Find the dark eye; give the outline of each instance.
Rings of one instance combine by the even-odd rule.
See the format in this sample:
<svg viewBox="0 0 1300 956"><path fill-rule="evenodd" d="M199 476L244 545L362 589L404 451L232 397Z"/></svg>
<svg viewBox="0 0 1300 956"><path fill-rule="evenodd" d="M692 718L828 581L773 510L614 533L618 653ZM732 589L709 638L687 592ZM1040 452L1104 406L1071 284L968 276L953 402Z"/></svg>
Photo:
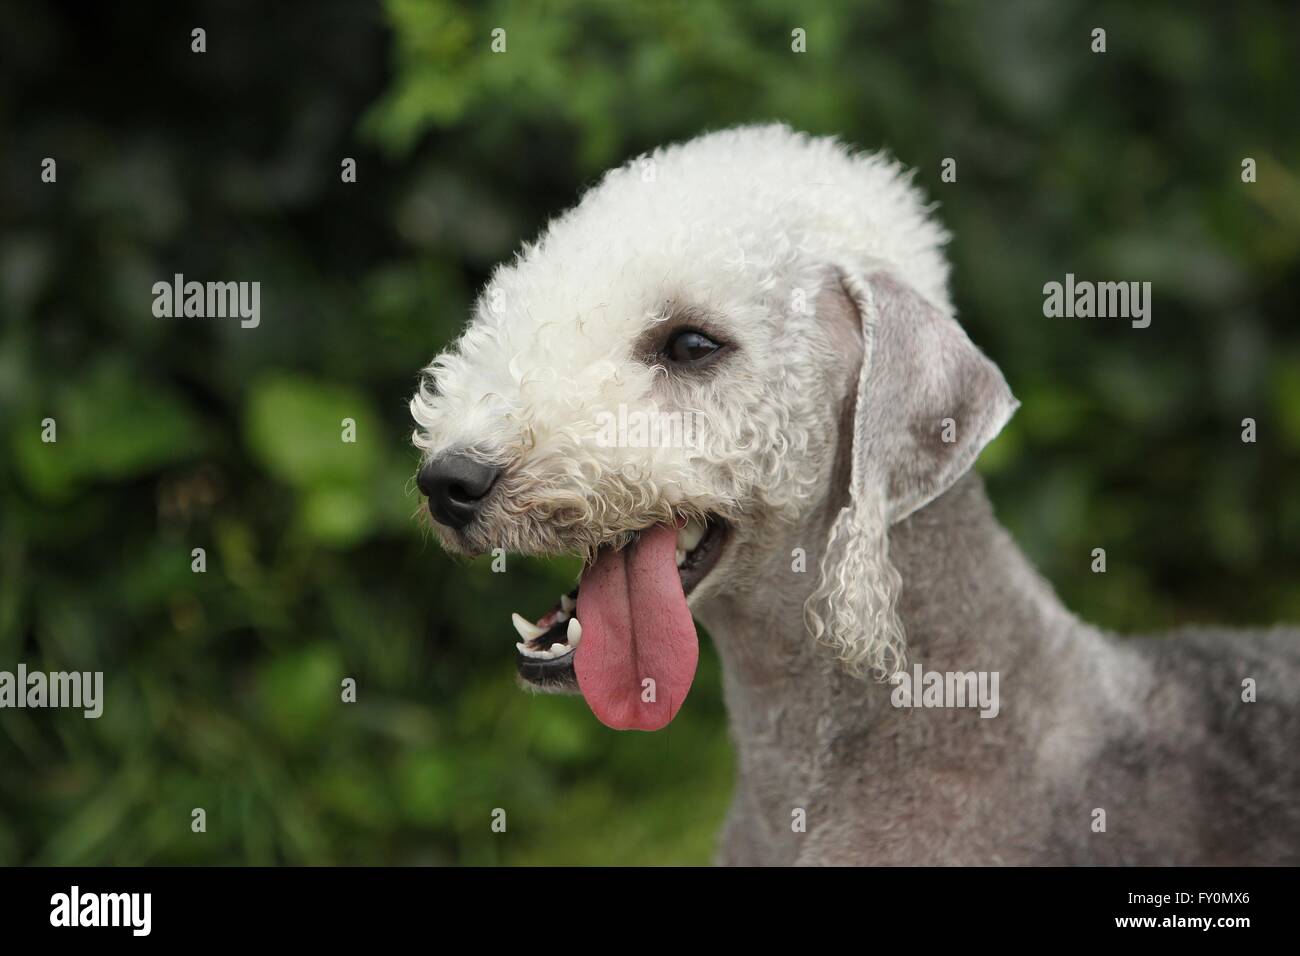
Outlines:
<svg viewBox="0 0 1300 956"><path fill-rule="evenodd" d="M722 347L701 332L689 329L676 332L669 340L665 349L665 354L671 361L680 365L695 365L707 359Z"/></svg>

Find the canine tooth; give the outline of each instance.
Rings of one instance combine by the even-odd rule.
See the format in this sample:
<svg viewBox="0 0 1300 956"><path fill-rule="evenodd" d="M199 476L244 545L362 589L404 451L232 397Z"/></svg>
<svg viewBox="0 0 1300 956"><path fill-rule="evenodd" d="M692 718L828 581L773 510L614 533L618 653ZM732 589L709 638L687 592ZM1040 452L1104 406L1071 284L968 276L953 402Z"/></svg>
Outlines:
<svg viewBox="0 0 1300 956"><path fill-rule="evenodd" d="M517 613L512 613L512 621L517 632L525 641L534 640L546 633L545 629L539 627L525 619Z"/></svg>
<svg viewBox="0 0 1300 956"><path fill-rule="evenodd" d="M675 552L675 559L677 567L681 567L685 563L686 553L679 547Z"/></svg>
<svg viewBox="0 0 1300 956"><path fill-rule="evenodd" d="M706 529L704 523L692 518L679 532L678 539L678 547L688 552L696 548L704 536Z"/></svg>
<svg viewBox="0 0 1300 956"><path fill-rule="evenodd" d="M569 650L568 645L556 642L552 644L549 650L552 656L559 656L567 652Z"/></svg>
<svg viewBox="0 0 1300 956"><path fill-rule="evenodd" d="M580 642L582 635L582 628L577 618L575 617L569 620L566 637L569 645L576 648Z"/></svg>
<svg viewBox="0 0 1300 956"><path fill-rule="evenodd" d="M564 612L571 613L576 609L576 601L567 594L562 594L560 600L561 608Z"/></svg>

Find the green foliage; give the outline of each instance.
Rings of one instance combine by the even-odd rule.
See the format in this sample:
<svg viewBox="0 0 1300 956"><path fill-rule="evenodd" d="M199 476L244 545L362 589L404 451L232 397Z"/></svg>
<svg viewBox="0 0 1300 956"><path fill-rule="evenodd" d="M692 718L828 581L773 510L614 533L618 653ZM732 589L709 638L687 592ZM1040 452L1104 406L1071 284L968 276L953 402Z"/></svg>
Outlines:
<svg viewBox="0 0 1300 956"><path fill-rule="evenodd" d="M693 695L668 733L619 735L598 725L579 699L524 696L513 686L509 611L538 612L571 585L575 564L511 558L508 573L449 559L419 531L407 402L420 367L455 336L489 271L611 164L708 128L772 119L894 153L914 167L952 233L953 288L966 328L1003 369L1024 407L980 462L1001 516L1072 607L1106 626L1141 629L1211 618L1242 625L1300 618L1300 494L1300 343L1293 332L1300 291L1300 131L1294 121L1298 12L1276 4L981 3L605 2L341 2L207 8L208 54L190 54L188 13L165 5L140 18L95 8L72 14L32 0L7 4L0 54L0 668L104 670L107 704L97 722L68 711L0 711L0 863L705 863L725 809L732 771L716 660L706 642ZM1041 286L1071 271L1082 278L1151 279L1156 292L1152 327L1042 318ZM152 317L151 283L174 275L262 282L262 325ZM58 158L58 184L38 182L42 157ZM1108 549L1107 575L1088 572L1093 547ZM1108 53L1091 54L1087 34L1107 27ZM358 159L358 183L339 182L342 157ZM1240 443L1242 418L1258 420L1259 442ZM1242 157L1257 159L1258 183L1240 182ZM940 181L940 162L958 158L958 182ZM207 833L190 832L192 808L206 808ZM41 442L43 418L57 419L58 443ZM490 832L495 807L508 811L507 834ZM357 680L357 703L339 701L345 677ZM807 53L791 52L793 28L807 31ZM189 569L195 547L206 549L207 572ZM489 50L496 27L506 29L506 53Z"/></svg>
<svg viewBox="0 0 1300 956"><path fill-rule="evenodd" d="M195 418L166 386L137 379L121 357L111 357L82 370L83 377L55 384L47 411L52 423L54 443L43 441L44 425L11 432L14 464L33 492L48 499L62 499L95 481L123 481L193 457L202 447Z"/></svg>

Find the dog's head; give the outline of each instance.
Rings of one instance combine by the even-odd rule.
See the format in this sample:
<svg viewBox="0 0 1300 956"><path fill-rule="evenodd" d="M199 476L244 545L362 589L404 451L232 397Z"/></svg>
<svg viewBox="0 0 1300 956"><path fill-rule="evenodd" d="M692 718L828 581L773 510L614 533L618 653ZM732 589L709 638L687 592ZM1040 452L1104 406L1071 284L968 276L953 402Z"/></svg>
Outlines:
<svg viewBox="0 0 1300 956"><path fill-rule="evenodd" d="M946 308L943 234L895 164L775 126L716 133L639 159L611 173L489 283L461 340L431 363L411 404L424 461L419 476L437 535L452 552L581 553L587 560L578 589L536 622L517 617L519 674L541 689L580 689L597 716L612 727L653 729L665 725L681 705L695 671L697 648L692 614L720 595L761 595L774 542L788 540L790 529L819 524L843 502L827 541L818 541L821 582L809 603L809 629L853 668L887 670L901 659L902 637L892 610L898 583L885 551L886 529L951 486L1016 407L999 372L969 341Z"/></svg>

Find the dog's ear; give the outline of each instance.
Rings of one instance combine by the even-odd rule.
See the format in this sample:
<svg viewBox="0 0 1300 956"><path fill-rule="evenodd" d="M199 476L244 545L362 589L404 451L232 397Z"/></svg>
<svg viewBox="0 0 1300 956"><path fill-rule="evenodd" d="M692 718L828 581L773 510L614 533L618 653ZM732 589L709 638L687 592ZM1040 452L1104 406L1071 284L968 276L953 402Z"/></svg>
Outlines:
<svg viewBox="0 0 1300 956"><path fill-rule="evenodd" d="M878 273L865 280L841 275L844 288L855 306L862 329L864 352L858 383L853 433L853 493L871 493L866 485L883 494L888 523L898 522L942 494L971 467L982 449L1001 431L1019 405L998 368L975 346L955 320L890 273Z"/></svg>
<svg viewBox="0 0 1300 956"><path fill-rule="evenodd" d="M999 433L1018 406L998 368L972 343L955 319L888 272L859 277L841 270L836 277L851 314L860 326L863 349L852 418L850 500L835 521L821 564L821 582L808 603L810 627L816 637L831 645L850 668L892 674L904 665L904 635L894 607L902 581L888 559L888 528L940 496L971 467L981 450Z"/></svg>

